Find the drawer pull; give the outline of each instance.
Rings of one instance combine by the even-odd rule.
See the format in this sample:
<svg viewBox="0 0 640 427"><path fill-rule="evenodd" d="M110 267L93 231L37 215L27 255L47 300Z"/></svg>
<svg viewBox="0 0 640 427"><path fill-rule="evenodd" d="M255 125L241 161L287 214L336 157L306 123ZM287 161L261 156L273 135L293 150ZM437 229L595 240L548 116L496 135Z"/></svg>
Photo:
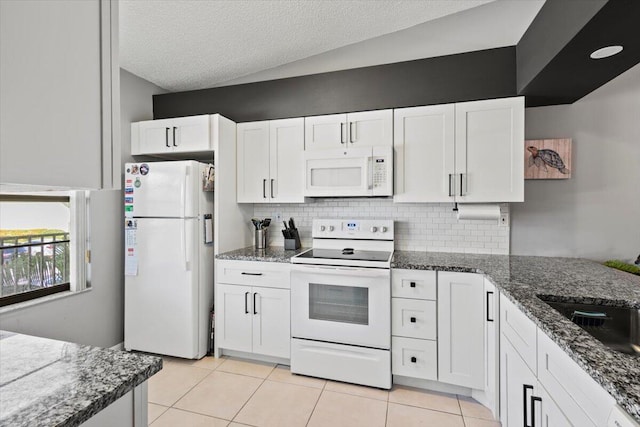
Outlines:
<svg viewBox="0 0 640 427"><path fill-rule="evenodd" d="M410 322L412 323L416 323L417 320L416 317L410 317Z"/></svg>
<svg viewBox="0 0 640 427"><path fill-rule="evenodd" d="M244 275L257 276L262 276L263 273L256 273L243 272L240 274Z"/></svg>
<svg viewBox="0 0 640 427"><path fill-rule="evenodd" d="M416 282L410 282L410 286L411 288L415 288L416 286Z"/></svg>
<svg viewBox="0 0 640 427"><path fill-rule="evenodd" d="M412 363L416 363L417 361L417 359L414 355L412 358L411 356L411 361Z"/></svg>

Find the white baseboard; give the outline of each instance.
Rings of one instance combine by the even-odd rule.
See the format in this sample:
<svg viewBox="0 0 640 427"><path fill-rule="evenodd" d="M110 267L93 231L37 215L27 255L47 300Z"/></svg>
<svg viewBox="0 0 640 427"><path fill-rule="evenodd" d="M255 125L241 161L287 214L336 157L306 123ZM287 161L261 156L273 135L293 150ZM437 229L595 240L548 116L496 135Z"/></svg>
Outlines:
<svg viewBox="0 0 640 427"><path fill-rule="evenodd" d="M440 392L445 393L456 394L464 396L471 396L472 391L470 388L448 384L436 381L427 380L408 377L403 376L393 375L393 384L402 385Z"/></svg>

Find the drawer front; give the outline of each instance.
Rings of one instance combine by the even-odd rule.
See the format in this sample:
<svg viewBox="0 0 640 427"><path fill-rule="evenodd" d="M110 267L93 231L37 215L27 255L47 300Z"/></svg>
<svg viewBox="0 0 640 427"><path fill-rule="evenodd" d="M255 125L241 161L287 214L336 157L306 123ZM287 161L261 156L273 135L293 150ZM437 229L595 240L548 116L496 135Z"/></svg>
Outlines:
<svg viewBox="0 0 640 427"><path fill-rule="evenodd" d="M537 366L536 325L509 300L503 295L500 296L500 326L502 334L507 338L535 375L537 371Z"/></svg>
<svg viewBox="0 0 640 427"><path fill-rule="evenodd" d="M419 300L396 298L392 298L392 335L411 338L430 339L434 340L437 338L436 305L436 301Z"/></svg>
<svg viewBox="0 0 640 427"><path fill-rule="evenodd" d="M290 289L290 264L286 263L222 260L217 260L217 283L235 284Z"/></svg>
<svg viewBox="0 0 640 427"><path fill-rule="evenodd" d="M437 342L433 340L426 340L410 338L396 337L392 337L392 374L416 378L431 380L437 380Z"/></svg>
<svg viewBox="0 0 640 427"><path fill-rule="evenodd" d="M436 300L436 271L409 270L401 269L392 269L392 297L412 298L417 299Z"/></svg>
<svg viewBox="0 0 640 427"><path fill-rule="evenodd" d="M573 425L580 426L605 426L611 409L615 404L614 399L580 367L556 344L543 332L538 331L538 379Z"/></svg>

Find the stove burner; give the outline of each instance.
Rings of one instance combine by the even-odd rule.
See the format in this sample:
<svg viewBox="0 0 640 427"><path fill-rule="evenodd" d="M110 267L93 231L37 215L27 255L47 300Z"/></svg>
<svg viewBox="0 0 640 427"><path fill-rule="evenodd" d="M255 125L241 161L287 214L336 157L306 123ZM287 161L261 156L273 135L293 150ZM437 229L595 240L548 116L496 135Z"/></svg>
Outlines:
<svg viewBox="0 0 640 427"><path fill-rule="evenodd" d="M354 249L352 248L345 248L342 250L342 254L345 255L353 255L354 253Z"/></svg>

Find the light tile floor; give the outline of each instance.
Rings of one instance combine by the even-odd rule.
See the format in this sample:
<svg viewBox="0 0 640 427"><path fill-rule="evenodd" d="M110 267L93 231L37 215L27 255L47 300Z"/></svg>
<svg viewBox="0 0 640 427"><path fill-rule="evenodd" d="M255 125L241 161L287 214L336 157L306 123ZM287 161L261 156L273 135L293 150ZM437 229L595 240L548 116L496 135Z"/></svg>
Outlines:
<svg viewBox="0 0 640 427"><path fill-rule="evenodd" d="M148 397L148 416L150 425L154 427L222 427L226 426L329 427L410 427L417 426L450 427L500 427L500 422L494 421L490 412L471 398L426 391L396 385L389 391L324 380L291 374L286 366L226 358L207 357L198 361L185 360L165 357L163 369L149 380Z"/></svg>

